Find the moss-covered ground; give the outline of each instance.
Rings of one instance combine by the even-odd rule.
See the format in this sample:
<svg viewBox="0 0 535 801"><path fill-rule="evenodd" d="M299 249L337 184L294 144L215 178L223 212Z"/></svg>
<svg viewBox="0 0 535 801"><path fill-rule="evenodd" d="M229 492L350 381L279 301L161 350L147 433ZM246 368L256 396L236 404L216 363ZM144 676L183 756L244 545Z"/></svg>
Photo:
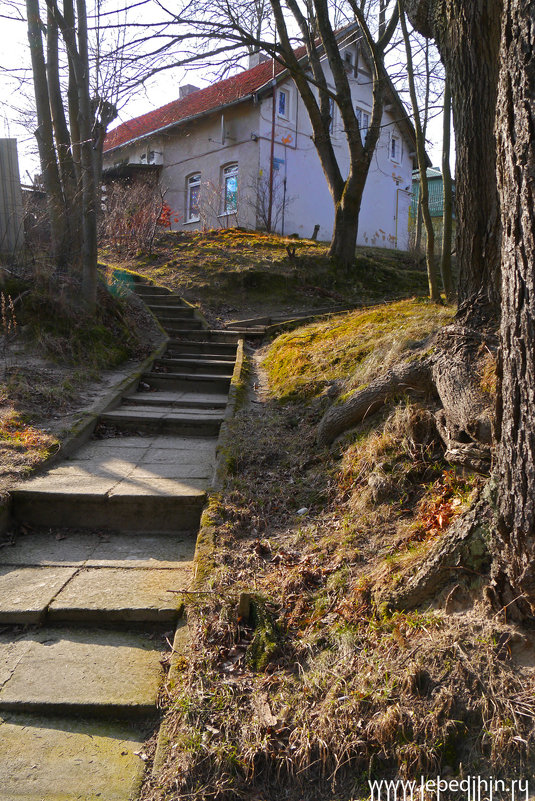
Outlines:
<svg viewBox="0 0 535 801"><path fill-rule="evenodd" d="M391 250L358 247L354 268L349 274L339 271L327 255L328 244L309 240L285 239L275 235L231 229L206 232L168 233L158 239L151 254L140 253L135 257L110 243L101 249L101 261L111 267L132 269L154 282L168 287L200 306L208 318L215 322L281 313L367 304L372 301L427 294L426 269L407 253Z"/></svg>

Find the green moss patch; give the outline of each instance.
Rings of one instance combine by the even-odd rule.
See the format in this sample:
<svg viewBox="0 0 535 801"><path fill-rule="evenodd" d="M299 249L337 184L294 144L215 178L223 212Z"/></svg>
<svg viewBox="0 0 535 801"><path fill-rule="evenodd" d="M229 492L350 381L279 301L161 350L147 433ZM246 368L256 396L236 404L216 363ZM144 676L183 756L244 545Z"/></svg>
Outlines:
<svg viewBox="0 0 535 801"><path fill-rule="evenodd" d="M278 398L290 397L309 398L319 395L327 385L335 381L344 380L346 391L368 382L381 370L388 369L404 355L408 356L432 333L451 320L454 311L448 307L439 307L424 300L412 299L383 305L338 316L326 321L305 326L279 336L269 348L263 364L269 373L271 393Z"/></svg>

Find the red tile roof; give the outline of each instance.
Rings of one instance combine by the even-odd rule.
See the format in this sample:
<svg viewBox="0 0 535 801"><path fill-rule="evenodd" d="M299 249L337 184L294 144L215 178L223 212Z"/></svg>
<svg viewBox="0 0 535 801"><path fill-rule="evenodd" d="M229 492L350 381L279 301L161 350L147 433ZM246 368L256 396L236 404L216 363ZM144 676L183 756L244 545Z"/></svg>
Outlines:
<svg viewBox="0 0 535 801"><path fill-rule="evenodd" d="M192 93L184 97L120 125L106 135L104 146L104 152L112 150L133 140L184 120L222 107L245 98L257 91L271 79L273 72L273 62L269 60L243 72ZM276 74L280 74L284 68L277 62L275 70Z"/></svg>

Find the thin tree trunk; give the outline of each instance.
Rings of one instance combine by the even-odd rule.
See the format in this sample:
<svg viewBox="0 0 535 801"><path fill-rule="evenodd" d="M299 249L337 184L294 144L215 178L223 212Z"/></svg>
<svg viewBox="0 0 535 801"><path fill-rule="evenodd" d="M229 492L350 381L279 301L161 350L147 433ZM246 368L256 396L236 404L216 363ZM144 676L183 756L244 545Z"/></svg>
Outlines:
<svg viewBox="0 0 535 801"><path fill-rule="evenodd" d="M47 209L50 223L53 253L56 264L61 267L65 266L67 260L66 213L55 149L45 62L41 30L41 23L38 0L26 0L28 27L28 37L30 48L36 105L38 127L36 132L42 176L47 198Z"/></svg>
<svg viewBox="0 0 535 801"><path fill-rule="evenodd" d="M76 216L73 212L76 202L77 186L73 160L70 145L70 137L66 121L60 86L58 48L58 27L52 11L48 7L47 20L47 60L46 69L52 122L58 160L59 171L66 207L70 211L66 216L66 231L69 255L69 261L76 264L79 259L79 239L76 235L77 226L76 221Z"/></svg>
<svg viewBox="0 0 535 801"><path fill-rule="evenodd" d="M524 614L535 614L535 280L534 262L535 258L535 141L532 134L535 126L535 0L505 0L500 58L500 75L497 120L498 168L498 184L501 204L502 244L501 401L499 411L500 435L498 451L499 507L496 584L499 600L512 613L515 608Z"/></svg>
<svg viewBox="0 0 535 801"><path fill-rule="evenodd" d="M409 91L413 110L414 124L416 135L416 147L420 181L419 195L422 213L426 231L426 260L429 290L429 295L432 301L440 303L440 293L437 279L434 254L434 231L429 206L429 197L424 134L422 128L415 86L411 46L404 13L400 10L400 20L406 51Z"/></svg>
<svg viewBox="0 0 535 801"><path fill-rule="evenodd" d="M68 53L68 90L67 94L68 100L68 110L71 142L72 146L72 154L77 184L79 198L77 203L80 203L81 197L81 141L79 127L79 113L78 92L76 80L76 74L72 56ZM75 18L73 0L64 0L64 17L67 28L73 32L75 29Z"/></svg>
<svg viewBox="0 0 535 801"><path fill-rule="evenodd" d="M441 272L444 289L448 302L453 301L453 285L451 269L452 218L453 214L453 201L452 182L450 166L451 115L451 92L449 79L446 75L444 93L443 116L443 138L442 161L443 193L443 232L442 239Z"/></svg>
<svg viewBox="0 0 535 801"><path fill-rule="evenodd" d="M78 46L79 61L76 75L78 91L79 123L81 142L82 190L82 229L83 233L82 246L82 292L85 304L89 311L93 311L96 304L97 280L97 201L92 146L92 120L89 85L89 72L87 18L85 0L77 0Z"/></svg>

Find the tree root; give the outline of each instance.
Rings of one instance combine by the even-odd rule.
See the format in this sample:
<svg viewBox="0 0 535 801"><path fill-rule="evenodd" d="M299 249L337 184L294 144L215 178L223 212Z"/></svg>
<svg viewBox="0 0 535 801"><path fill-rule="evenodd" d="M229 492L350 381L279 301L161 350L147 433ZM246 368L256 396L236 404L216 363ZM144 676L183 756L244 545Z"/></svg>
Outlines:
<svg viewBox="0 0 535 801"><path fill-rule="evenodd" d="M435 416L437 429L445 445L446 451L445 458L450 462L487 475L490 471L494 420L494 397L484 386L484 374L496 351L497 341L492 332L480 332L459 323L443 328L434 341L435 348L432 356L425 355L425 351L420 351L419 358L397 365L370 383L366 388L357 391L343 404L335 404L327 410L318 428L317 443L321 446L328 446L343 432L355 426L386 403L408 392L414 392L438 398L441 406Z"/></svg>
<svg viewBox="0 0 535 801"><path fill-rule="evenodd" d="M345 404L331 406L322 419L318 428L317 439L318 445L323 446L331 444L335 438L348 429L354 426L373 413L390 400L409 391L419 392L425 394L431 392L433 387L430 364L428 360L422 360L402 364L394 367L384 374L370 383L368 387L355 393Z"/></svg>
<svg viewBox="0 0 535 801"><path fill-rule="evenodd" d="M493 512L487 498L483 496L463 517L459 518L438 542L414 575L403 581L403 586L396 590L383 592L374 599L377 604L393 609L408 609L420 606L434 598L451 580L458 581L463 572L467 575L488 573L491 561L491 556L488 543L493 519Z"/></svg>

